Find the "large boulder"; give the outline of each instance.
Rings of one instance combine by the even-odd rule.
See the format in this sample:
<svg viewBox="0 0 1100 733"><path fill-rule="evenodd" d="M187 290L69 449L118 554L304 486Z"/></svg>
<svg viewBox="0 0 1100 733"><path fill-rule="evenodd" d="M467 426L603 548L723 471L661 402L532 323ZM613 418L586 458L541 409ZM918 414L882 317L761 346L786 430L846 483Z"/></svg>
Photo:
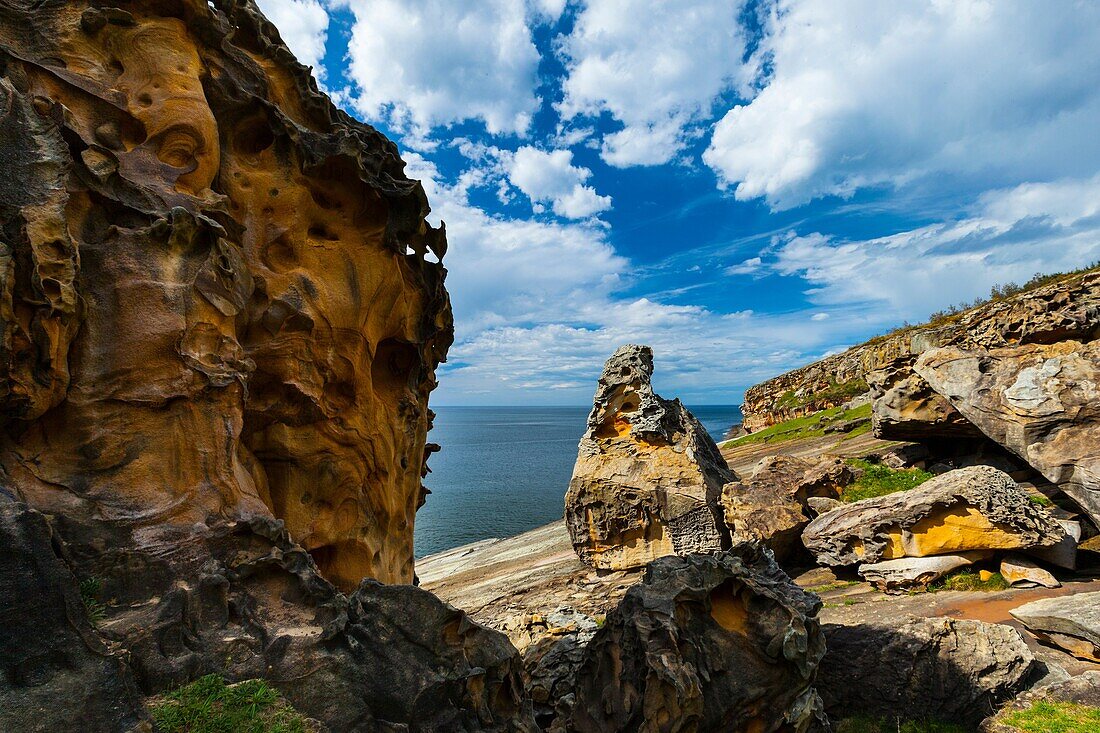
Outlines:
<svg viewBox="0 0 1100 733"><path fill-rule="evenodd" d="M631 588L586 648L585 657L574 683L572 712L556 721L554 730L584 733L644 732L663 733L748 730L766 733L773 731L805 731L820 721L820 702L812 684L825 647L816 616L821 604L817 597L800 589L779 569L769 551L756 545L741 545L729 553L713 556L665 557L650 564L641 583Z"/></svg>
<svg viewBox="0 0 1100 733"><path fill-rule="evenodd" d="M725 485L721 494L724 518L734 544L750 541L762 542L772 549L779 561L785 559L801 546L799 540L802 530L809 523L812 512L811 499L838 499L842 489L855 479L851 468L840 458L828 457L815 460L790 456L777 455L764 458L749 477Z"/></svg>
<svg viewBox="0 0 1100 733"><path fill-rule="evenodd" d="M430 593L410 585L384 585L369 579L347 596L322 577L310 554L293 542L280 522L258 517L249 522L219 523L160 555L127 547L106 548L94 556L73 558L82 574L100 579L105 617L99 631L114 648L125 649L139 686L144 694L158 693L214 672L232 681L266 678L296 709L337 731L495 731L509 733L534 731L531 706L523 688L523 666L519 654L503 634L480 626ZM67 517L65 532L74 537L99 529ZM19 611L32 616L26 604Z"/></svg>
<svg viewBox="0 0 1100 733"><path fill-rule="evenodd" d="M946 472L910 490L855 502L822 514L807 526L802 536L805 545L823 565L840 566L910 557L950 554L973 550L1005 550L1052 546L1062 540L1065 532L1048 510L1033 503L1006 473L987 466L975 466Z"/></svg>
<svg viewBox="0 0 1100 733"><path fill-rule="evenodd" d="M944 618L903 618L894 622L854 625L824 625L827 653L819 668L817 686L831 720L854 716L863 716L942 721L973 727L996 710L998 705L1028 686L1036 672L1037 662L1018 631L1005 625Z"/></svg>
<svg viewBox="0 0 1100 733"><path fill-rule="evenodd" d="M984 551L972 551L961 554L938 555L925 557L905 557L860 565L857 573L875 587L888 593L900 592L925 588L933 582L951 572L988 558L992 553Z"/></svg>
<svg viewBox="0 0 1100 733"><path fill-rule="evenodd" d="M1034 344L988 350L936 349L921 355L915 366L916 371L986 436L1020 456L1073 499L1092 520L1100 527L1100 402L1100 342L1063 341L1053 344Z"/></svg>
<svg viewBox="0 0 1100 733"><path fill-rule="evenodd" d="M1042 599L1025 604L1010 611L1011 615L1040 639L1060 647L1077 657L1092 661L1100 662L1100 591L1052 598Z"/></svg>
<svg viewBox="0 0 1100 733"><path fill-rule="evenodd" d="M135 0L117 8L82 0L36 5L18 0L0 0L0 46L2 50L0 220L0 463L6 485L31 506L51 515L96 517L126 545L167 549L206 523L262 516L281 519L327 577L348 593L366 576L389 582L413 582L413 517L420 502L435 369L452 340L452 319L444 281L445 234L427 223L428 204L421 184L406 175L396 144L334 106L251 0Z"/></svg>
<svg viewBox="0 0 1100 733"><path fill-rule="evenodd" d="M0 495L0 730L33 733L85 730L119 733L152 729L132 671L118 655L111 653L92 627L76 579L55 551L56 538L43 515ZM87 592L89 606L97 601Z"/></svg>
<svg viewBox="0 0 1100 733"><path fill-rule="evenodd" d="M718 551L729 545L719 505L722 486L736 478L702 424L677 400L664 400L652 389L653 355L649 346L627 345L619 348L604 366L565 500L565 517L572 543L581 560L596 568L617 570L640 567L663 555Z"/></svg>

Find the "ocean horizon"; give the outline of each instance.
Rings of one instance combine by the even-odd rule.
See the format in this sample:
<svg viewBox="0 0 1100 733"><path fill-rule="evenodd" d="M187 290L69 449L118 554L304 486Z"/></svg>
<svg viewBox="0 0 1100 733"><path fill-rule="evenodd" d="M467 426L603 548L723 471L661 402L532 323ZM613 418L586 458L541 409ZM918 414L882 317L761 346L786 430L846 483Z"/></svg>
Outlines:
<svg viewBox="0 0 1100 733"><path fill-rule="evenodd" d="M485 539L513 536L553 521L563 515L565 494L591 406L530 407L526 406L432 406L437 416L428 441L438 443L444 448L429 459L430 473L424 481L432 493L417 514L414 539L414 555L419 558ZM741 420L739 405L687 406L717 442L731 426Z"/></svg>

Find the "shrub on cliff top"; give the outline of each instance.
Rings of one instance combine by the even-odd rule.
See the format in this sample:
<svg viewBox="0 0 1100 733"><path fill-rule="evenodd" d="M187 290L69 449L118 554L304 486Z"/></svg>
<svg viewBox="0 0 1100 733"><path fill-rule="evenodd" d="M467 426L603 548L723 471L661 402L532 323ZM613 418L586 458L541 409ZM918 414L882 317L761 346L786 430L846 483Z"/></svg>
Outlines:
<svg viewBox="0 0 1100 733"><path fill-rule="evenodd" d="M218 674L210 674L153 701L150 706L155 724L159 733L308 733L316 728L311 723L286 703L275 689L262 680L250 680L230 685Z"/></svg>

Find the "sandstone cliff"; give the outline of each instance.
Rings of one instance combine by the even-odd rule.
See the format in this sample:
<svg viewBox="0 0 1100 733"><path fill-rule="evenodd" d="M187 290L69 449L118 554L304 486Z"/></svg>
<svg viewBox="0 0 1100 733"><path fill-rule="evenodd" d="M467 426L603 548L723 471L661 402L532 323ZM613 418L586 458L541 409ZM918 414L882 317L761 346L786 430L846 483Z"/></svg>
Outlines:
<svg viewBox="0 0 1100 733"><path fill-rule="evenodd" d="M935 435L941 437L976 437L981 434L911 370L917 356L930 349L949 345L964 348L994 348L1025 343L1048 343L1061 340L1095 338L1100 327L1100 274L1094 269L920 326L904 328L753 386L746 393L742 409L745 429L751 432L776 423L839 405L868 389L876 402L875 412L876 434L889 439L909 440Z"/></svg>
<svg viewBox="0 0 1100 733"><path fill-rule="evenodd" d="M3 102L0 136L5 172L0 182L0 402L3 416L0 456L6 488L35 509L95 524L122 544L161 551L223 519L280 518L328 579L349 590L365 577L400 583L413 580L412 535L432 417L426 402L453 336L442 264L445 234L424 222L428 207L421 185L405 176L395 145L334 107L249 0L140 2L105 8L80 2L39 4L0 2L0 96Z"/></svg>

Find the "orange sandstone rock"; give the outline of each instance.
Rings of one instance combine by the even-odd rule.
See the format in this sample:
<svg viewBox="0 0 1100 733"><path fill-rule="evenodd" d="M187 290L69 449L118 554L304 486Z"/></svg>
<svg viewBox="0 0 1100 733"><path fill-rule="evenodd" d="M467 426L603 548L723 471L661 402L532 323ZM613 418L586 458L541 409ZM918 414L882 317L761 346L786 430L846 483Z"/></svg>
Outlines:
<svg viewBox="0 0 1100 733"><path fill-rule="evenodd" d="M406 177L395 145L334 107L251 4L176 0L103 9L77 2L25 10L18 3L0 6L0 146L6 158L0 188L0 403L4 415L0 460L8 489L44 513L95 519L123 544L170 548L217 520L263 516L278 517L334 583L351 589L365 576L396 583L413 580L412 533L421 487L435 369L453 339L443 266L444 234L425 223L428 205L420 184Z"/></svg>

